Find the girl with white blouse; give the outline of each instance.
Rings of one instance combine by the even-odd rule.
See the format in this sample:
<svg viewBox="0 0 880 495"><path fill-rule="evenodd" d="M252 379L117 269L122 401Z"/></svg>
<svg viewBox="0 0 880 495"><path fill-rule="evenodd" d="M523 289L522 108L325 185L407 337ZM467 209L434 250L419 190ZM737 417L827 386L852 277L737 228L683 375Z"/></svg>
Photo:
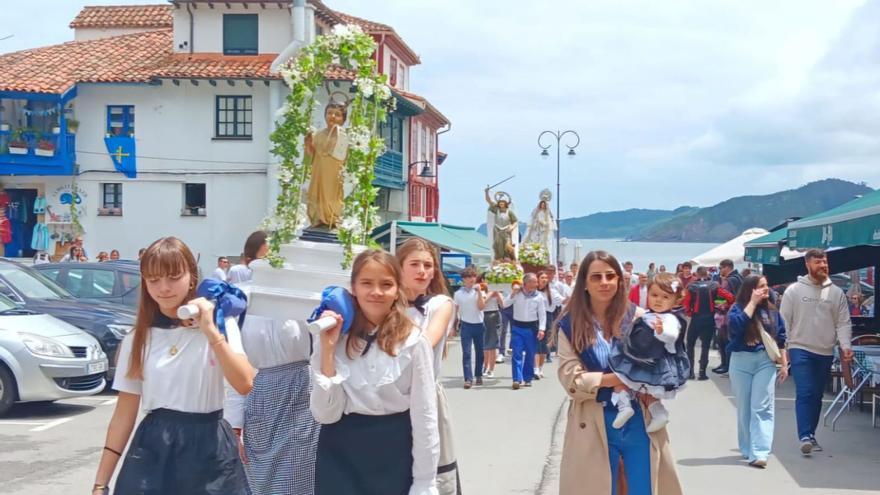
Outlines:
<svg viewBox="0 0 880 495"><path fill-rule="evenodd" d="M224 378L238 393L247 394L252 386L254 372L243 353L240 333L235 318L225 319L225 336L214 322L214 305L203 298L194 299L198 271L195 258L187 246L175 237L158 239L145 252L140 265L142 279L140 303L135 328L122 341L113 388L119 391L116 407L109 426L105 445L92 494L109 494L108 485L130 437L140 408L146 415L136 431L116 481L114 493L164 494L171 493L204 494L245 494L247 482L232 429L223 418ZM177 309L187 301L200 309L198 320L177 320Z"/></svg>
<svg viewBox="0 0 880 495"><path fill-rule="evenodd" d="M400 269L394 257L381 250L367 250L354 260L351 278L352 295L355 302L355 316L349 333L342 335L343 317L329 311L321 315L337 317L337 327L324 332L316 339L311 361L313 380L310 408L316 420L323 424L319 436L315 473L315 494L437 495L436 474L439 451L436 395L430 345L406 314L406 301L401 285Z"/></svg>
<svg viewBox="0 0 880 495"><path fill-rule="evenodd" d="M442 273L436 251L432 245L420 238L410 238L397 248L396 257L401 267L403 288L409 303L407 313L427 338L433 349L433 368L436 384L438 411L438 428L440 436L440 455L437 476L437 485L440 495L461 494L460 478L452 438L452 426L445 389L440 382L441 366L445 351L447 339L453 330L455 309Z"/></svg>
<svg viewBox="0 0 880 495"><path fill-rule="evenodd" d="M242 256L241 263L230 268L226 276L226 281L230 284L238 285L250 281L253 277L253 271L250 265L255 260L265 258L269 251L268 240L268 232L260 230L250 234L246 240Z"/></svg>

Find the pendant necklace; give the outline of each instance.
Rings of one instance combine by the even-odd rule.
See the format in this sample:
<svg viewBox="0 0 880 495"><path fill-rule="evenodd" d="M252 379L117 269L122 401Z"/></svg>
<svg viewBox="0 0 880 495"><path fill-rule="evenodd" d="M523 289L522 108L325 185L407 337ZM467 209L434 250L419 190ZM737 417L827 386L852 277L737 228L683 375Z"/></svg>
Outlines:
<svg viewBox="0 0 880 495"><path fill-rule="evenodd" d="M170 347L169 352L170 356L175 356L179 351L177 346L180 342L183 336L183 331L184 333L183 327L182 327L178 329L179 335L176 342Z"/></svg>

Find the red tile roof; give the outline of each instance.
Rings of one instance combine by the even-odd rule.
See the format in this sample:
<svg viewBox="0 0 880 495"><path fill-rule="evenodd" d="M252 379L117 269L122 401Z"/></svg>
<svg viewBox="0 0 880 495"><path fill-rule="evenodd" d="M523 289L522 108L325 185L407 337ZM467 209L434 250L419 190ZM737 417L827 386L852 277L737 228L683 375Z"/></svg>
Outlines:
<svg viewBox="0 0 880 495"><path fill-rule="evenodd" d="M271 75L269 70L272 62L278 55L273 54L264 54L257 56L225 56L221 54L204 54L198 53L191 55L183 53L177 53L167 57L156 67L152 75L157 78L234 79L279 79L280 76Z"/></svg>
<svg viewBox="0 0 880 495"><path fill-rule="evenodd" d="M151 5L112 6L85 6L70 24L70 28L109 28L113 27L146 28L169 28L173 26L172 5L153 4Z"/></svg>
<svg viewBox="0 0 880 495"><path fill-rule="evenodd" d="M395 88L394 91L400 94L416 104L427 112L434 115L437 118L446 126L450 123L449 119L446 117L424 97L411 92Z"/></svg>
<svg viewBox="0 0 880 495"><path fill-rule="evenodd" d="M63 93L79 82L145 82L150 80L156 66L170 55L173 41L171 30L165 29L90 41L70 42L62 44L10 53L0 56L0 90L42 93Z"/></svg>

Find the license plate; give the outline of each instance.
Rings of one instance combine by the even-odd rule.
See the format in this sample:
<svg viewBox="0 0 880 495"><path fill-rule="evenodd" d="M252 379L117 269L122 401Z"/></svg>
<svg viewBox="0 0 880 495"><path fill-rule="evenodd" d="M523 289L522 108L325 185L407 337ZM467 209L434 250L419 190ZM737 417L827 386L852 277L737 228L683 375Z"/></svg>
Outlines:
<svg viewBox="0 0 880 495"><path fill-rule="evenodd" d="M95 374L107 371L107 361L100 361L102 362L90 363L88 366L88 374Z"/></svg>

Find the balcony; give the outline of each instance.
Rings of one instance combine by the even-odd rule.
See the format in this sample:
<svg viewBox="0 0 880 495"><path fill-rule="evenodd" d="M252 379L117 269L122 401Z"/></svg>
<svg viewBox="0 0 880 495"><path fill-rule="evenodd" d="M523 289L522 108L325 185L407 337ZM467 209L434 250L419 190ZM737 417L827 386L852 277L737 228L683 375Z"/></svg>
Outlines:
<svg viewBox="0 0 880 495"><path fill-rule="evenodd" d="M372 185L399 190L404 190L406 185L404 173L403 155L395 151L387 151L377 159L375 167L375 179Z"/></svg>
<svg viewBox="0 0 880 495"><path fill-rule="evenodd" d="M75 158L75 134L68 133L48 134L30 130L0 130L0 175L72 175Z"/></svg>
<svg viewBox="0 0 880 495"><path fill-rule="evenodd" d="M74 124L68 115L73 110L64 108L76 95L75 89L62 95L12 92L0 92L0 175L71 175L74 169L76 149L75 142Z"/></svg>

